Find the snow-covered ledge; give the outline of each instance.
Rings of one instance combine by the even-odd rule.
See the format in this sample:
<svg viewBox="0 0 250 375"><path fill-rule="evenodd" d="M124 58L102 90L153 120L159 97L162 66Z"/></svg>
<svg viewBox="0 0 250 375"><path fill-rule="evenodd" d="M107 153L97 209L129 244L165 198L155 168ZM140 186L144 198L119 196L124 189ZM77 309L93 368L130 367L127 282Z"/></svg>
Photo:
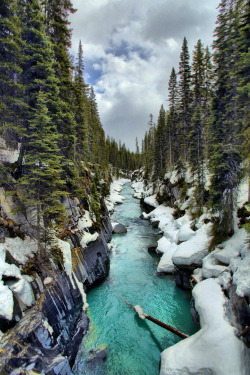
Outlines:
<svg viewBox="0 0 250 375"><path fill-rule="evenodd" d="M0 161L6 163L11 163L9 164L15 163L18 159L20 152L21 143L18 143L18 145L17 149L13 149L7 146L5 141L4 139L0 137Z"/></svg>
<svg viewBox="0 0 250 375"><path fill-rule="evenodd" d="M195 301L195 306L199 314L200 318L201 329L195 334L188 338L165 350L162 354L161 359L161 368L160 375L249 375L250 361L249 353L243 342L236 337L235 329L228 322L225 317L224 307L226 300L221 288L214 279L208 279L197 284L193 290L193 294Z"/></svg>

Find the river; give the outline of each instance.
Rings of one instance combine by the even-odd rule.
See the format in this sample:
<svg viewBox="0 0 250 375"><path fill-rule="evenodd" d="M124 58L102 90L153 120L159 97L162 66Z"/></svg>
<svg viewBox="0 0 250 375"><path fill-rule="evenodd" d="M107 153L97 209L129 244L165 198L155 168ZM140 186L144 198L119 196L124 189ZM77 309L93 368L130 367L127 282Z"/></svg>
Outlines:
<svg viewBox="0 0 250 375"><path fill-rule="evenodd" d="M122 205L117 205L111 219L120 222L128 227L128 233L120 235L114 235L112 241L113 247L111 261L110 275L102 284L89 291L87 297L89 308L89 315L91 322L89 334L84 340L74 370L74 375L159 375L160 352L167 348L182 339L149 321L143 321L124 303L123 299L134 305L139 304L147 314L175 327L187 334L195 333L198 328L193 321L190 312L190 292L176 288L173 276L156 276L158 256L149 254L146 247L159 238L149 222L139 218L142 212L138 200L132 198L133 190L129 184L125 184L122 193L126 199ZM85 362L83 353L87 350L95 349L103 346L107 347L107 358L102 367L94 366L90 372L91 365Z"/></svg>

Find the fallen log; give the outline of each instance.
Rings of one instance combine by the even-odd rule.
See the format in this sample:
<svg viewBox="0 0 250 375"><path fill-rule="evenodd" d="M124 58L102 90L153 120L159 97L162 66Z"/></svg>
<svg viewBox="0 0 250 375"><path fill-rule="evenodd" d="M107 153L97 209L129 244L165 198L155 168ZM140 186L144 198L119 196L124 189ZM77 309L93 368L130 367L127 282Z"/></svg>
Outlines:
<svg viewBox="0 0 250 375"><path fill-rule="evenodd" d="M162 327L168 330L182 338L188 338L189 336L180 331L175 328L160 321L159 320L152 317L148 315L145 315L145 318Z"/></svg>
<svg viewBox="0 0 250 375"><path fill-rule="evenodd" d="M175 334L184 339L190 337L179 330L150 316L151 315L147 315L139 305L134 305L136 306L131 305L130 303L123 299L124 302L132 309L137 312L140 318L149 320L154 323L171 332Z"/></svg>

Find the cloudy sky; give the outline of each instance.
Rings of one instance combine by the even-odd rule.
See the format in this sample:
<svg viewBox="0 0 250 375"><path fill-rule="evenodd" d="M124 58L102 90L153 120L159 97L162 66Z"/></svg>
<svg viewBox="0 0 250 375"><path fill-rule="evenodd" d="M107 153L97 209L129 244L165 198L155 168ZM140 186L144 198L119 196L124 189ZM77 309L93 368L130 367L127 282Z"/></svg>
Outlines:
<svg viewBox="0 0 250 375"><path fill-rule="evenodd" d="M211 45L219 0L127 0L72 0L74 7L79 10L70 17L71 26L73 30L72 47L72 54L76 55L80 39L84 47L85 70L85 81L94 86L96 94L101 120L106 133L116 139L126 143L127 147L134 149L136 136L140 141L148 128L149 114L152 113L156 123L161 103L167 108L167 91L169 76L173 65L178 72L179 58L183 39L186 35L191 55L194 46L199 38L206 45Z"/></svg>

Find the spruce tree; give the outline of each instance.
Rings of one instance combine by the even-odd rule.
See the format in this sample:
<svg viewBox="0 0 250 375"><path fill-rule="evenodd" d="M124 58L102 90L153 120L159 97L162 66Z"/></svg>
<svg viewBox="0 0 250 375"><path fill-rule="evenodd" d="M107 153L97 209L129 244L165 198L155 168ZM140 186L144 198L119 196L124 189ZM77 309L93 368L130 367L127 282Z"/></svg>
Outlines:
<svg viewBox="0 0 250 375"><path fill-rule="evenodd" d="M189 61L190 57L188 47L187 39L184 37L181 54L180 55L179 70L178 75L179 73L179 119L182 137L180 145L183 151L183 160L187 162L188 156L188 136L190 128L190 124L192 112L191 108L192 104L191 79L191 69Z"/></svg>
<svg viewBox="0 0 250 375"><path fill-rule="evenodd" d="M155 135L154 157L154 174L156 178L162 178L164 174L166 165L166 114L163 105L162 105L159 112L158 120Z"/></svg>
<svg viewBox="0 0 250 375"><path fill-rule="evenodd" d="M167 164L170 170L172 170L179 157L179 150L181 142L181 132L179 128L178 117L178 90L177 77L174 67L172 69L169 81L168 91L169 95L168 94L169 100L169 110L167 118L167 141L168 149L167 160Z"/></svg>
<svg viewBox="0 0 250 375"><path fill-rule="evenodd" d="M213 144L210 153L210 168L213 173L211 195L211 204L213 208L219 215L214 230L215 238L220 241L232 233L234 224L233 215L235 204L235 199L241 173L241 155L238 135L240 126L239 117L239 94L237 88L239 84L239 77L237 71L237 64L239 32L239 24L241 16L235 2L226 0L222 0L220 4L216 30L216 39L214 43L217 79L215 97L213 103L214 118L211 128Z"/></svg>
<svg viewBox="0 0 250 375"><path fill-rule="evenodd" d="M88 87L84 80L84 68L83 51L81 42L80 40L78 51L77 61L75 69L75 80L74 84L75 92L75 105L74 109L76 126L76 152L78 156L86 161L90 160L89 152L90 152L88 139L89 135L89 126L90 114L91 108L89 100L87 96Z"/></svg>
<svg viewBox="0 0 250 375"><path fill-rule="evenodd" d="M59 145L62 153L72 162L75 158L76 144L76 127L74 109L74 86L72 80L72 69L73 69L69 53L69 48L71 45L71 30L69 26L68 16L76 11L73 7L71 0L43 0L42 3L46 21L46 32L53 46L54 55L53 58L56 75L59 81L58 88L59 86L60 112L55 120L57 125L57 129L61 136Z"/></svg>
<svg viewBox="0 0 250 375"><path fill-rule="evenodd" d="M19 37L20 33L20 21L17 15L17 4L16 0L3 0L0 4L0 42L1 46L0 51L0 133L14 132L20 135L22 134L22 116L23 102L22 98L23 94L23 88L20 82L21 66L22 61L21 48L21 41Z"/></svg>
<svg viewBox="0 0 250 375"><path fill-rule="evenodd" d="M62 182L61 177L62 171L60 163L61 159L59 153L59 149L57 145L58 137L57 131L49 115L47 104L47 93L40 91L35 95L37 96L36 105L30 110L30 117L28 121L28 128L26 132L26 138L27 140L23 165L23 176L19 182L22 189L22 200L27 209L34 209L34 214L36 218L39 251L41 249L42 233L41 229L44 223L47 227L53 219L57 219L62 217L63 208L59 198L63 195L62 188Z"/></svg>

